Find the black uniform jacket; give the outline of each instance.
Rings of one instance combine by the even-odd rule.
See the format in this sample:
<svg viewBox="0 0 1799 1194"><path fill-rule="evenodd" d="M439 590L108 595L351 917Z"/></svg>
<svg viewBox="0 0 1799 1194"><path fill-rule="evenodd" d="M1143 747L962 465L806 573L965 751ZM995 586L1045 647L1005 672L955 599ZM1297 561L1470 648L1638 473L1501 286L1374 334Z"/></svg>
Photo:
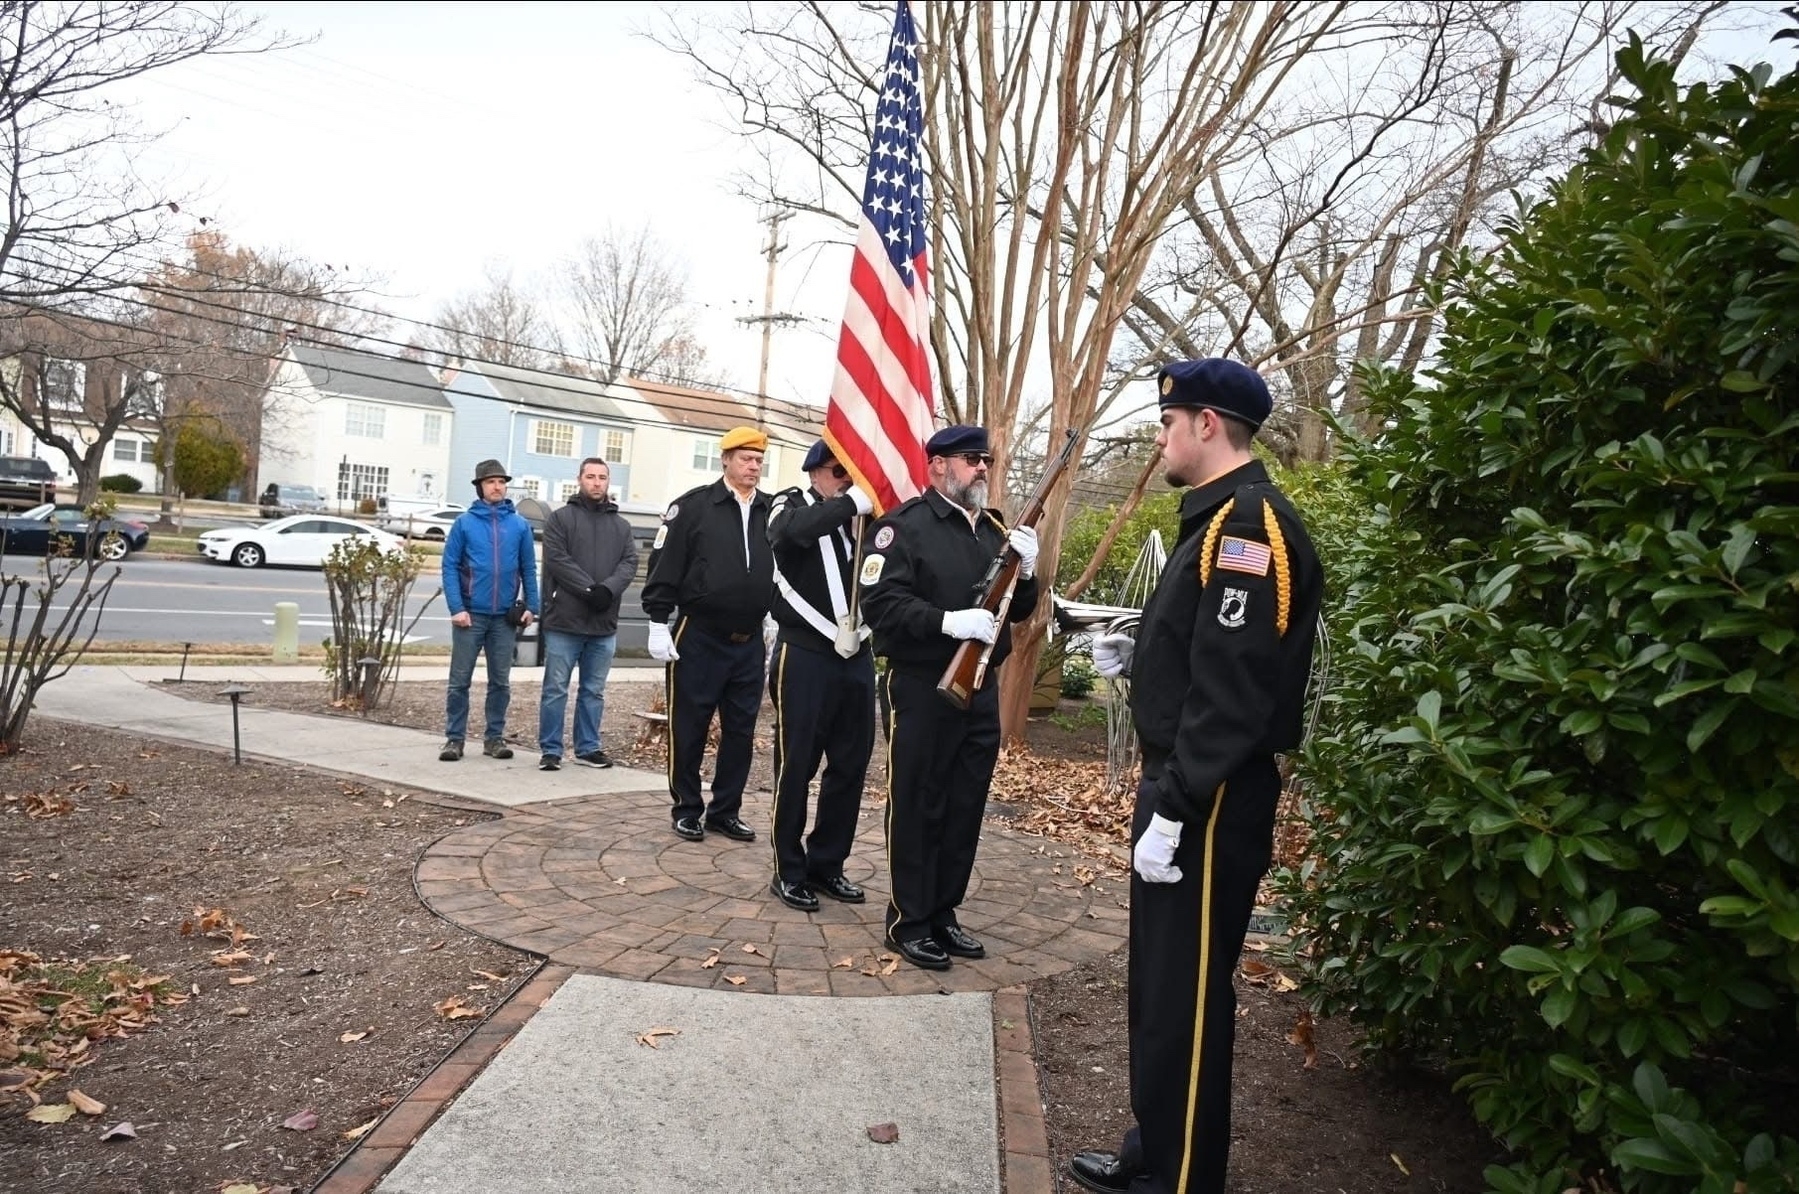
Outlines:
<svg viewBox="0 0 1799 1194"><path fill-rule="evenodd" d="M830 535L840 588L846 602L855 594L852 530L856 513L854 501L847 496L824 499L815 491L794 487L775 494L768 521L769 540L781 574L799 595L828 622L835 623L826 576L826 561L819 544L819 538ZM806 649L834 653L835 642L802 617L777 587L773 595L771 611L782 632L783 640Z"/></svg>
<svg viewBox="0 0 1799 1194"><path fill-rule="evenodd" d="M1145 779L1156 780L1156 811L1173 821L1205 820L1219 787L1244 763L1297 747L1302 738L1304 702L1323 590L1323 570L1299 516L1256 460L1189 491L1182 500L1179 539L1142 614L1132 659L1130 705L1141 746ZM1274 513L1288 562L1287 626L1283 636L1277 628L1279 574L1264 517L1264 505ZM1210 580L1201 587L1200 557L1209 528L1227 499L1234 505L1210 548Z"/></svg>
<svg viewBox="0 0 1799 1194"><path fill-rule="evenodd" d="M972 528L966 512L932 488L899 506L873 527L860 576L864 614L873 631L876 654L886 656L894 669L938 679L961 644L941 631L943 612L972 608L979 597L978 588L990 565L1007 545L998 510L983 511ZM1036 578L1018 580L1006 622L1025 621L1035 608L1040 590ZM1011 650L1010 625L1002 625L990 660L987 684Z"/></svg>
<svg viewBox="0 0 1799 1194"><path fill-rule="evenodd" d="M703 629L716 635L759 634L773 594L773 559L767 536L768 495L759 491L752 498L746 541L743 517L737 497L722 479L684 493L665 511L650 558L641 602L652 621L667 622L677 607Z"/></svg>
<svg viewBox="0 0 1799 1194"><path fill-rule="evenodd" d="M543 537L542 624L547 629L586 636L602 636L616 633L621 598L636 574L638 554L631 526L612 501L594 501L578 491L547 519ZM586 590L597 585L609 591L612 600L601 610L586 595Z"/></svg>

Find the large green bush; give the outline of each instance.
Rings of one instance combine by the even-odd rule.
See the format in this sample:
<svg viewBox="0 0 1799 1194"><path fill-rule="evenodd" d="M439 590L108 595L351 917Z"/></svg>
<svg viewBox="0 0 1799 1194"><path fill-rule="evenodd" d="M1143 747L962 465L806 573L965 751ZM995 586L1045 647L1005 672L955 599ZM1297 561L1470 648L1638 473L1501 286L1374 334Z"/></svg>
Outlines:
<svg viewBox="0 0 1799 1194"><path fill-rule="evenodd" d="M1501 1192L1581 1188L1752 1194L1799 1188L1799 633L1799 194L1799 79L1738 71L1725 83L1683 89L1633 41L1618 61L1638 97L1586 162L1508 228L1496 257L1463 263L1449 287L1439 363L1425 378L1369 377L1382 435L1346 449L1351 485L1371 512L1358 536L1326 553L1337 617L1336 680L1326 726L1305 761L1320 800L1315 861L1282 879L1315 997L1328 1010L1354 1012L1375 1046L1451 1066L1476 1113L1519 1158L1487 1178Z"/></svg>

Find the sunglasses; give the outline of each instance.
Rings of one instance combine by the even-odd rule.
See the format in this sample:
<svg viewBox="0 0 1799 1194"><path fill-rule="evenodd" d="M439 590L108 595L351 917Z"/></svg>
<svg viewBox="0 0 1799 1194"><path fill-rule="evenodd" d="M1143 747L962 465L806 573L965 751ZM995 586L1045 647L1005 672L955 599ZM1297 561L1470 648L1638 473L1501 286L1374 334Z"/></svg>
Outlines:
<svg viewBox="0 0 1799 1194"><path fill-rule="evenodd" d="M965 452L954 454L969 466L991 466L994 458L991 453L983 452Z"/></svg>
<svg viewBox="0 0 1799 1194"><path fill-rule="evenodd" d="M830 470L833 478L841 480L849 476L847 469L843 466L839 464L832 464Z"/></svg>

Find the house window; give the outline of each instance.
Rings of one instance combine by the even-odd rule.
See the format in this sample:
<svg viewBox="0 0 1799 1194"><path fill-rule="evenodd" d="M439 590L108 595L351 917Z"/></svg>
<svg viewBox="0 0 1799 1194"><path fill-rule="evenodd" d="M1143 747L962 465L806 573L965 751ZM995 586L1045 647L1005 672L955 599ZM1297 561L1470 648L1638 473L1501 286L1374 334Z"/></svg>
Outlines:
<svg viewBox="0 0 1799 1194"><path fill-rule="evenodd" d="M719 468L719 453L716 440L710 436L696 438L693 443L691 466L694 470L709 472Z"/></svg>
<svg viewBox="0 0 1799 1194"><path fill-rule="evenodd" d="M574 481L562 481L559 487L558 498L561 503L567 503L578 490L578 483Z"/></svg>
<svg viewBox="0 0 1799 1194"><path fill-rule="evenodd" d="M358 501L364 498L377 498L385 495L388 489L389 468L384 466L346 462L340 462L338 473L337 498L339 503Z"/></svg>
<svg viewBox="0 0 1799 1194"><path fill-rule="evenodd" d="M8 455L13 454L14 435L10 428L0 428L0 455Z"/></svg>
<svg viewBox="0 0 1799 1194"><path fill-rule="evenodd" d="M85 391L85 362L53 359L45 359L39 372L40 388L39 398L45 408L77 412L84 407Z"/></svg>
<svg viewBox="0 0 1799 1194"><path fill-rule="evenodd" d="M384 438L385 410L379 406L349 402L346 407L345 433L347 436L379 439Z"/></svg>
<svg viewBox="0 0 1799 1194"><path fill-rule="evenodd" d="M536 499L540 497L541 487L538 478L519 478L510 488L522 498Z"/></svg>
<svg viewBox="0 0 1799 1194"><path fill-rule="evenodd" d="M149 459L148 443L129 439L114 439L112 443L112 453L115 460L121 462L136 462Z"/></svg>
<svg viewBox="0 0 1799 1194"><path fill-rule="evenodd" d="M532 420L532 450L535 454L562 457L576 457L576 429L574 424L542 420Z"/></svg>
<svg viewBox="0 0 1799 1194"><path fill-rule="evenodd" d="M443 434L444 426L442 413L426 412L423 417L422 443L427 446L439 446L443 441Z"/></svg>
<svg viewBox="0 0 1799 1194"><path fill-rule="evenodd" d="M630 442L630 433L624 429L608 428L603 430L601 455L610 464L624 463L628 453Z"/></svg>

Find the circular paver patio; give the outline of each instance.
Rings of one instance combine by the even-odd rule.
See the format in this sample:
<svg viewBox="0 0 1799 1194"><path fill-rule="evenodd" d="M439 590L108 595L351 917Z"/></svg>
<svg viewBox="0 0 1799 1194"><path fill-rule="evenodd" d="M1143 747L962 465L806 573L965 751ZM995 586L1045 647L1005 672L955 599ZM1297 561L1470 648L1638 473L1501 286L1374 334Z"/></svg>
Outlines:
<svg viewBox="0 0 1799 1194"><path fill-rule="evenodd" d="M461 829L430 846L416 870L419 895L439 915L483 935L595 973L655 982L781 994L872 995L991 990L1053 974L1116 949L1125 940L1128 886L1123 879L1093 879L1084 859L1057 843L1017 835L987 823L960 922L986 944L989 956L930 973L898 960L883 942L883 913L888 891L880 808L866 808L845 875L868 890L868 903L852 906L821 898L821 911L810 915L785 907L769 891L772 864L767 793L746 796L743 816L759 833L757 841L739 844L714 833L698 844L679 839L671 831L667 793L660 791L586 797L509 810L502 819Z"/></svg>

